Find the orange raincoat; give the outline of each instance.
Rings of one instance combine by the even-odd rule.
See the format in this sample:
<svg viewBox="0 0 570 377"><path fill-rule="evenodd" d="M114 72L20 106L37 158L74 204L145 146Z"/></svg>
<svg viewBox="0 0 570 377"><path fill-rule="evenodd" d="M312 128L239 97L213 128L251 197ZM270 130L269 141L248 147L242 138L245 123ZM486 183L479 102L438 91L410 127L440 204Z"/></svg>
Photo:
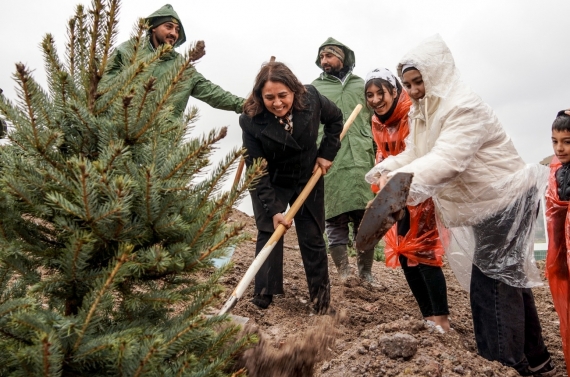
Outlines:
<svg viewBox="0 0 570 377"><path fill-rule="evenodd" d="M410 228L405 236L398 236L396 223L384 237L386 244L385 250L386 265L393 268L399 266L399 254L404 255L408 260L408 266L414 266L420 263L435 266L443 266L442 257L444 250L440 241L436 226L434 202L430 198L416 206L407 206L410 213ZM376 164L389 156L401 153L405 148L405 139L409 133L408 113L412 103L406 91L402 90L393 113L384 125L375 114L372 118L372 131L374 139L378 147L376 155ZM372 190L378 193L378 186L372 184Z"/></svg>
<svg viewBox="0 0 570 377"><path fill-rule="evenodd" d="M570 215L569 206L570 202L559 200L557 189L558 187L556 180L555 173L562 165L555 156L550 165L550 173L547 191L546 192L546 210L548 241L548 249L546 261L546 273L549 283L555 309L560 319L560 330L567 369L568 374L570 375L570 351L569 347L570 335L570 314L568 306L570 301L570 278L569 261L570 255L568 251L570 247Z"/></svg>

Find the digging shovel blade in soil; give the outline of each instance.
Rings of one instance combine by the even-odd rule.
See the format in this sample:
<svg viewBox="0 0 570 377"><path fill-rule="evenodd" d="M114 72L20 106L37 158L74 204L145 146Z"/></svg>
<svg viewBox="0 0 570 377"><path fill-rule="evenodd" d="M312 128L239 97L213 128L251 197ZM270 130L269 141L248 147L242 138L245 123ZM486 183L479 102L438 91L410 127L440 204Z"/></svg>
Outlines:
<svg viewBox="0 0 570 377"><path fill-rule="evenodd" d="M380 191L368 206L362 219L360 224L355 242L357 250L370 250L374 248L381 239L403 214L402 210L405 208L413 176L411 173L396 173Z"/></svg>

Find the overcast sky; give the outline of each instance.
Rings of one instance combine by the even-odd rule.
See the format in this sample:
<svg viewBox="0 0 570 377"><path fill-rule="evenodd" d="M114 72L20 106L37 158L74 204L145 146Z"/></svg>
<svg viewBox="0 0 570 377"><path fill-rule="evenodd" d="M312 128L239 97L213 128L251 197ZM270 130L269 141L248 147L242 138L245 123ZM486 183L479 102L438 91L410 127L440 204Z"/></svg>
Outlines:
<svg viewBox="0 0 570 377"><path fill-rule="evenodd" d="M350 1L328 1L292 0L279 2L256 0L231 1L207 0L190 1L170 0L184 26L188 41L205 40L207 54L196 67L208 79L237 95L245 97L249 94L260 65L273 55L288 65L303 83L309 83L321 73L314 63L319 45L331 36L352 48L356 56L355 74L365 78L367 72L376 67L385 67L394 72L399 58L427 37L439 32L450 48L463 80L493 107L525 162L537 162L551 154L550 127L557 111L570 106L570 0L528 1L517 0L441 1L416 0L398 1L360 0ZM0 87L9 98L15 99L14 83L12 79L15 62L22 62L35 71L35 77L44 85L45 79L40 42L45 33L52 33L63 57L67 21L73 14L77 3L91 4L81 0L22 0L9 2L2 0L0 71ZM201 114L196 131L206 131L213 127L229 126L228 138L221 144L221 150L242 143L237 114L213 109L204 103L191 98L190 104L199 106ZM138 17L145 17L166 3L144 0L122 0L119 43L128 38ZM240 207L249 212L249 197ZM181 53L191 45L187 42L178 49Z"/></svg>

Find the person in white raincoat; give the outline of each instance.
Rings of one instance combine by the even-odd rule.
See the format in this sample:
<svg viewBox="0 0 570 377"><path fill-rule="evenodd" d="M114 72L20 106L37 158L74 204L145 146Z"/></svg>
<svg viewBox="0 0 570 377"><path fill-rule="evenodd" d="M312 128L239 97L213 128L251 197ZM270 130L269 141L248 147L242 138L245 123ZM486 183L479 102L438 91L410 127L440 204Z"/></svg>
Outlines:
<svg viewBox="0 0 570 377"><path fill-rule="evenodd" d="M410 117L411 127L404 152L389 157L374 167L366 176L366 180L382 187L389 178L398 172L414 173L407 205L416 205L431 197L435 203L440 236L453 271L465 288L469 290L475 335L479 353L484 357L515 368L521 375L548 376L554 368L542 338L540 325L531 288L542 283L533 257L534 227L540 198L544 193L549 169L538 164L525 164L491 108L485 103L461 81L450 51L440 35L429 38L408 53L399 63L397 71L413 102Z"/></svg>

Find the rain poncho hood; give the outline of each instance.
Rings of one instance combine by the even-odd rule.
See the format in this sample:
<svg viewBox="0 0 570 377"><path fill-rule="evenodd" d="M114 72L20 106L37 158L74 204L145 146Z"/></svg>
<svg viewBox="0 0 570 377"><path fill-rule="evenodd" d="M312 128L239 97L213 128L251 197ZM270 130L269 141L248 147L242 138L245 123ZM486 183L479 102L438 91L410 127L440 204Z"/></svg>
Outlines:
<svg viewBox="0 0 570 377"><path fill-rule="evenodd" d="M371 113L366 106L366 101L364 95L364 80L349 70L342 80L323 71L319 77L311 83L320 93L332 101L342 110L344 123L348 119L355 107L360 103L363 107L342 141L342 145L331 168L324 177L325 185L325 219L328 220L338 215L356 210L363 210L368 202L373 196L369 186L362 178L374 165L374 150L370 122ZM318 52L323 46L332 44L342 48L345 53L345 66L354 67L355 61L354 51L333 38L329 38L320 46ZM322 125L319 131L319 139L324 134ZM320 67L320 60L317 56L316 64Z"/></svg>
<svg viewBox="0 0 570 377"><path fill-rule="evenodd" d="M153 20L156 18L169 16L174 18L178 21L180 29L178 39L174 45L174 47L178 47L186 41L186 37L183 25L180 18L176 12L170 4L166 4L144 19L152 29L153 25Z"/></svg>
<svg viewBox="0 0 570 377"><path fill-rule="evenodd" d="M367 182L374 183L381 173L387 172L389 177L398 172L414 173L408 205L416 205L432 197L436 206L441 237L452 268L464 288L468 289L472 262L486 275L516 287L530 287L540 285L541 279L533 258L533 237L534 221L530 221L537 208L540 197L544 192L549 170L538 164L525 164L491 108L476 94L462 82L450 51L440 36L436 35L427 39L403 57L398 66L398 75L402 78L402 66L410 63L422 73L426 93L423 99L414 100L410 116L410 133L406 141L406 150L397 156L390 156L372 169L366 176Z"/></svg>
<svg viewBox="0 0 570 377"><path fill-rule="evenodd" d="M338 46L344 51L345 55L343 65L350 68L349 71L353 69L355 65L355 54L351 49L335 39L330 36L319 48L317 52L316 64L321 70L322 68L320 62L320 57L319 53L321 49L325 46L330 45Z"/></svg>
<svg viewBox="0 0 570 377"><path fill-rule="evenodd" d="M174 118L181 117L186 108L188 101L191 96L207 103L214 108L232 111L242 114L244 99L234 95L208 80L193 67L188 70L192 73L184 81L179 81L179 85L173 98L173 109L170 115ZM106 72L101 81L101 85L107 85L117 80L121 81L120 75L129 67L134 56L142 61L148 61L157 51L152 45L149 37L143 39L140 47L136 48L136 40L132 38L116 47L110 59ZM160 80L171 82L172 75L179 69L184 60L184 56L173 49L161 56L159 60L150 65L144 63L153 76ZM145 19L150 26L154 17L173 17L180 21L178 16L170 4L166 4ZM174 47L181 45L186 39L181 21L179 37Z"/></svg>

